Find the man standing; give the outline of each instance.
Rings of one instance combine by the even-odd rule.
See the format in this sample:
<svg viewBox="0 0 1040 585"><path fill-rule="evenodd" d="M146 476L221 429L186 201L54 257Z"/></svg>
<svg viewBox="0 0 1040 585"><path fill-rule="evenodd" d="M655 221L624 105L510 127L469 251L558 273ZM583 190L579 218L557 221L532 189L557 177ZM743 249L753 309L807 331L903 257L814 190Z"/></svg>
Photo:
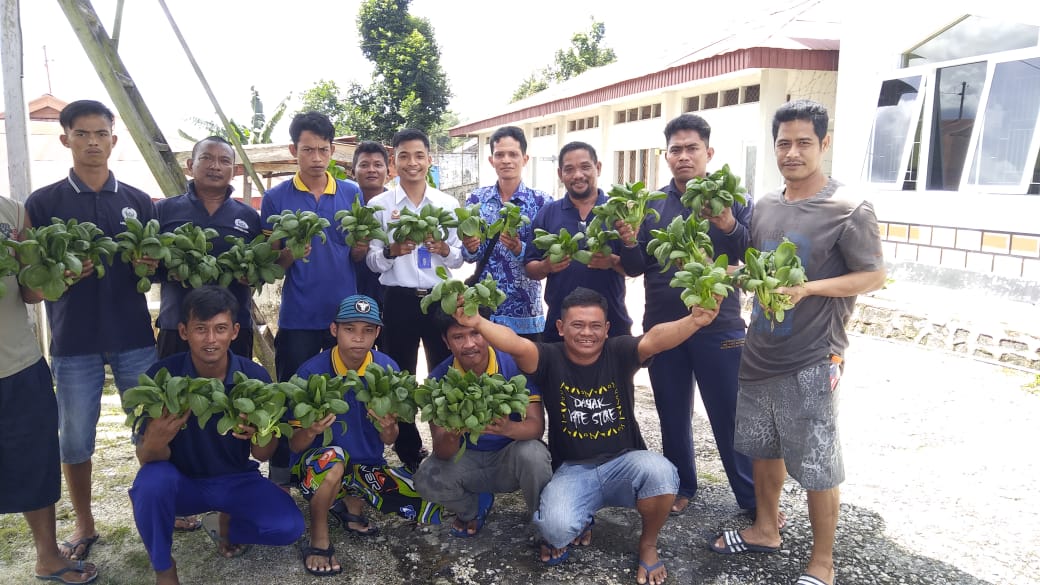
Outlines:
<svg viewBox="0 0 1040 585"><path fill-rule="evenodd" d="M478 436L475 443L470 441L470 434L447 430L430 422L434 456L425 459L414 478L420 494L428 499L439 503L457 515L449 533L457 537L472 537L481 530L496 494L522 490L529 517L537 510L541 492L552 476L549 452L541 439L545 426L541 398L536 386L527 384L531 397L524 417L515 413L493 420ZM432 379L441 379L451 369L477 374L499 374L508 380L521 373L511 355L494 350L476 329L461 325L450 316L439 313L443 338L452 355L429 373ZM460 459L456 456L465 441L467 447ZM490 311L482 307L481 317L490 318Z"/></svg>
<svg viewBox="0 0 1040 585"><path fill-rule="evenodd" d="M658 535L668 517L679 482L674 466L663 456L646 450L634 413L634 373L653 356L675 346L712 321L717 312L695 307L679 320L658 325L638 338L626 335L608 337L607 302L599 293L579 286L562 300L561 319L555 323L563 343L535 343L520 337L504 326L494 324L477 315L468 318L460 307L454 315L459 324L477 330L494 348L511 355L519 366L541 390L548 417L549 446L556 471L543 492L533 521L543 535L542 561L550 565L560 564L568 555L567 545L587 531L597 510L609 506L636 507L642 522L638 553L637 583L661 584L668 575L656 549Z"/></svg>
<svg viewBox="0 0 1040 585"><path fill-rule="evenodd" d="M548 306L544 336L545 341L561 341L556 324L560 320L562 300L579 285L600 292L606 297L608 305L607 318L613 325L615 335L630 335L632 322L625 304L626 287L624 275L637 275L643 263L636 236L628 225L619 224L620 239L611 242L612 254L606 255L596 252L587 266L566 257L555 263L548 258L542 258L545 252L532 245L528 245L525 254L525 267L527 275L534 280L546 279L545 300ZM566 190L565 198L547 203L533 220L532 229L542 229L554 234L565 228L572 234L584 231L589 222L598 220L592 213L592 208L606 202L607 196L596 186L602 166L593 147L583 142L570 142L560 150L558 175Z"/></svg>
<svg viewBox="0 0 1040 585"><path fill-rule="evenodd" d="M385 147L376 141L363 141L355 148L352 166L355 179L361 191L362 203L367 205L372 199L386 191L386 184L389 178L389 158ZM380 274L367 266L366 257L369 249L368 241L356 243L350 252L354 264L358 293L371 297L381 304L385 301L383 288L379 281Z"/></svg>
<svg viewBox="0 0 1040 585"><path fill-rule="evenodd" d="M723 301L719 315L710 326L702 329L678 346L657 356L648 369L662 432L663 453L678 469L680 484L672 515L683 514L697 491L697 482L692 426L694 384L699 388L724 468L739 506L753 512L756 506L749 458L734 451L733 442L737 393L737 376L745 334L745 324L741 315L739 292L733 292ZM645 245L652 239L651 230L666 228L675 217L688 217L692 211L680 202L688 181L705 176L714 151L709 145L711 128L702 117L684 113L665 126L666 149L665 158L673 178L662 190L669 197L648 204L660 214L658 222L649 216L640 231L646 265L644 274L645 302L643 329L648 330L656 324L674 320L688 312L680 297L681 290L668 285L677 269L671 266L664 273L654 256L645 253ZM716 256L726 254L733 265L742 260L750 239L752 203L736 203L716 217L710 217L709 233Z"/></svg>
<svg viewBox="0 0 1040 585"><path fill-rule="evenodd" d="M380 417L358 400L354 389L349 389L343 398L351 408L343 415L330 414L307 428L296 428L290 441L292 452L292 475L309 505L311 520L311 538L303 553L304 568L311 574L321 576L338 574L343 570L336 559L328 528L329 512L337 519L345 531L364 536L376 536L380 529L362 513L365 502L382 511L428 524L440 524L442 506L421 499L412 484L411 474L405 469L389 467L383 455L385 445L393 443L399 432L399 422L393 413ZM378 302L366 296L354 295L344 299L329 329L338 345L306 361L297 374L306 380L313 375L343 376L352 370L364 379L366 368L373 364L388 370L398 370L391 357L372 348L382 326ZM322 437L326 429L331 429L331 442L325 446Z"/></svg>
<svg viewBox="0 0 1040 585"><path fill-rule="evenodd" d="M777 291L789 295L794 307L787 311L783 323L774 323L756 303L739 373L740 385L737 407L736 448L753 459L754 482L759 512L753 526L743 531L729 530L709 543L717 553L776 552L781 542L776 522L780 493L787 472L806 490L813 535L812 555L797 585L817 585L834 583L833 546L839 511L839 488L844 472L837 427L838 383L848 342L845 329L858 295L881 288L886 276L876 218L871 204L823 173L823 156L830 145L828 110L819 103L801 99L781 106L774 115L772 126L777 163L786 185L758 202L752 229L752 245L762 250L775 249L785 236L796 244L809 282Z"/></svg>
<svg viewBox="0 0 1040 585"><path fill-rule="evenodd" d="M261 234L260 217L253 208L231 197L233 190L231 182L234 175L235 153L230 143L218 136L210 136L196 143L186 164L193 177L185 194L157 201L156 206L161 231L170 232L187 223L203 228L211 228L217 231L210 254L216 256L228 250L232 244L224 239L228 236L241 237L248 243ZM159 329L157 340L158 356L160 360L171 355L188 351L187 343L178 333L180 305L190 289L179 282L164 280L161 286L161 302L157 325ZM235 296L240 308L235 321L240 324L240 332L231 345L232 353L249 358L253 356L253 339L251 313L251 287L233 280L227 287Z"/></svg>
<svg viewBox="0 0 1040 585"><path fill-rule="evenodd" d="M288 247L282 248L279 264L286 269L279 312L278 329L274 342L276 374L279 381L287 381L305 360L336 344L328 329L328 315L334 314L341 299L357 292L357 284L351 250L345 243L343 233L336 229L335 214L361 200L360 189L355 182L336 179L327 171L334 149L335 127L325 115L314 111L295 115L289 129L291 139L290 152L297 160L299 170L290 181L286 181L265 192L261 205L261 225L268 236L273 230L268 218L287 211L311 211L328 220L331 225L325 229L326 243L322 243L318 236L313 237L306 259L294 257ZM280 447L272 458L269 474L271 481L287 486L289 479L288 465L289 455L286 439L278 440ZM272 242L275 247L281 246L281 242Z"/></svg>
<svg viewBox="0 0 1040 585"><path fill-rule="evenodd" d="M464 259L468 262L477 262L481 273L476 275L481 281L488 273L495 279L500 289L507 293L506 299L491 316L492 321L508 326L518 333L535 341L540 340L545 327L541 283L528 277L523 264L527 244L533 237L532 226L528 224L520 226L515 237L503 233L495 240L480 242L477 236L462 237ZM490 139L491 155L488 160L495 170L498 179L494 185L478 188L467 198L467 204L479 203L481 216L490 224L498 220L505 203L509 202L520 207L521 213L531 219L535 218L540 210L551 199L546 193L528 188L521 179L523 169L528 161L526 137L520 127L506 126L495 130Z"/></svg>
<svg viewBox="0 0 1040 585"><path fill-rule="evenodd" d="M60 459L58 443L58 413L50 371L35 340L35 333L25 305L41 302L42 295L19 285L15 275L2 277L7 292L0 297L0 385L0 426L4 431L0 446L0 514L22 513L32 534L36 550L35 574L38 578L77 583L93 583L98 573L95 565L82 561L69 561L63 558L56 544L55 502L60 498ZM19 240L29 224L21 203L0 196L0 242L5 239ZM10 254L10 249L0 244L0 254Z"/></svg>
<svg viewBox="0 0 1040 585"><path fill-rule="evenodd" d="M251 443L256 427L239 423L227 436L217 432L218 416L213 416L202 429L193 413L189 410L182 415L167 413L157 419L144 421L142 429L135 438L136 452L141 467L130 490L135 522L156 574L156 585L179 584L175 562L171 555L175 516L196 514L209 510L219 511L207 515L203 522L204 527L216 544L218 554L229 559L244 554L252 544L283 546L293 543L304 532L303 518L291 497L259 474L257 461L266 461L278 445L274 440L262 447ZM189 346L189 352L177 354L154 364L147 372L151 377L165 367L170 375L222 380L229 395L234 384L234 373L241 372L249 378L270 382L267 370L248 359L234 354L228 349L240 329L235 317L239 308L233 294L224 287L209 285L188 292L181 307L179 333Z"/></svg>
<svg viewBox="0 0 1040 585"><path fill-rule="evenodd" d="M436 274L436 268L455 269L463 264L461 246L455 228L449 228L446 240L438 241L428 237L423 241L406 240L394 243L392 229L387 234L393 243L386 245L380 241L371 241L367 259L368 266L381 274L380 281L385 288L385 327L382 334L384 350L404 370L415 373L420 339L424 348L428 372L450 354L441 339L432 313L424 314L420 309L420 300L442 280ZM369 201L369 205L381 207L376 213L385 231L389 223L399 219L404 208L416 214L424 207L431 206L451 211L459 206L457 199L428 185L425 179L431 163L428 137L418 129L404 129L394 135L392 142L399 185ZM414 424L400 423L400 434L394 448L404 464L414 472L421 460L421 440Z"/></svg>
<svg viewBox="0 0 1040 585"><path fill-rule="evenodd" d="M71 537L61 544L62 554L71 559L85 559L98 538L91 506L92 459L106 365L110 366L119 392L136 385L138 376L156 359L155 341L145 296L136 290L137 279L130 265L117 261L108 266L104 278L97 278L90 263L86 263L81 278L57 301L45 303L52 335L50 350L58 404L61 456L69 494L76 516L76 527ZM32 226L50 225L52 217L92 222L110 238L126 230L125 218L135 218L145 224L156 215L151 198L138 189L117 181L107 165L117 138L113 133L114 114L104 105L91 99L72 102L62 110L59 120L64 131L59 141L72 152L73 166L67 178L33 192L25 204Z"/></svg>

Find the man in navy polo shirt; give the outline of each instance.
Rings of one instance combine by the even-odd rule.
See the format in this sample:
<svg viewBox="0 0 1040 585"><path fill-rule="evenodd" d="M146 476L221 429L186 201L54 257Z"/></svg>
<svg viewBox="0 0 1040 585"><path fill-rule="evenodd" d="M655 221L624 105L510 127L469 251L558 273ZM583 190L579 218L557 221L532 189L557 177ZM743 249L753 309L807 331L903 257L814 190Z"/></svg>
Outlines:
<svg viewBox="0 0 1040 585"><path fill-rule="evenodd" d="M387 190L385 186L389 178L389 158L386 148L380 143L373 141L363 141L355 148L352 165L354 177L362 193L362 202L367 203ZM381 273L372 270L367 264L366 258L369 247L368 241L357 243L351 250L357 280L358 293L371 297L381 304L384 302L384 291L379 279ZM380 343L377 338L377 348Z"/></svg>
<svg viewBox="0 0 1040 585"><path fill-rule="evenodd" d="M261 207L261 223L265 233L270 234L273 228L267 218L288 211L311 211L328 220L331 225L325 229L326 242L322 243L318 236L313 237L306 260L295 258L289 248L283 248L279 263L286 271L283 287L275 345L276 373L279 381L287 381L307 359L336 344L328 329L328 315L336 313L340 300L357 292L355 270L350 248L346 245L343 233L336 228L335 213L341 210L350 209L355 201L361 201L360 190L356 182L335 179L327 170L335 146L332 142L336 131L327 116L316 112L298 113L292 120L289 130L292 143L288 149L297 160L299 170L290 181L286 181L267 191L263 197ZM289 482L288 464L289 453L286 441L278 441L281 446L272 459L270 475L272 481L285 485Z"/></svg>
<svg viewBox="0 0 1040 585"><path fill-rule="evenodd" d="M622 239L611 241L612 254L608 256L597 252L587 266L568 257L555 263L543 257L544 251L528 244L525 253L525 269L529 277L536 280L546 279L545 298L548 308L543 338L547 343L563 340L557 329L557 323L561 318L562 299L579 286L600 292L607 299L608 307L607 319L611 325L611 335L630 335L632 322L625 304L626 287L624 277L637 275L642 265L641 253L635 235L629 226L616 224ZM570 142L560 149L558 175L566 190L566 197L547 203L532 221L532 229L542 229L554 234L565 228L572 234L584 231L589 222L596 219L591 208L605 203L608 197L596 186L602 167L592 146L581 142Z"/></svg>
<svg viewBox="0 0 1040 585"><path fill-rule="evenodd" d="M224 239L228 236L241 237L248 243L261 233L259 215L253 208L231 197L233 190L231 182L234 175L235 155L233 147L223 137L211 136L196 143L186 164L193 177L185 194L158 201L156 207L162 232L170 232L187 223L203 228L211 228L217 231L210 254L216 256L228 250L232 244ZM190 289L177 281L164 280L162 284L160 310L157 323L159 329L157 341L159 359L188 350L187 343L178 333L179 312L180 304ZM230 347L233 353L249 358L253 355L252 321L250 311L252 289L248 286L234 280L228 286L240 306L237 321L242 328Z"/></svg>
<svg viewBox="0 0 1040 585"><path fill-rule="evenodd" d="M216 543L218 554L228 558L240 556L253 544L281 546L293 543L305 530L302 515L291 497L259 474L257 461L265 461L277 447L274 440L263 447L250 443L257 429L250 425L237 425L230 434L222 435L217 432L218 416L212 417L202 429L190 410L179 416L168 413L157 419L145 421L135 440L137 456L141 467L129 492L136 524L156 575L157 584L179 584L175 563L171 555L175 516L217 510L203 520L204 527ZM240 329L235 317L239 308L233 294L223 287L208 285L188 292L181 307L179 333L189 346L189 352L176 354L152 365L147 372L150 377L165 367L172 376L204 377L222 380L229 394L235 372L241 372L250 378L271 382L265 369L248 359L233 354L228 348Z"/></svg>
<svg viewBox="0 0 1040 585"><path fill-rule="evenodd" d="M108 266L104 278L96 278L91 263L85 263L82 276L59 300L45 303L52 335L50 348L59 412L61 459L71 501L76 514L74 534L60 546L67 558L84 559L98 538L91 508L91 464L106 364L110 366L120 392L137 384L137 378L155 359L155 343L145 296L136 290L137 279L130 265L117 261ZM157 216L151 198L138 189L117 181L108 166L108 159L117 140L112 131L115 116L105 105L88 99L69 103L58 118L64 131L59 141L72 152L73 166L66 178L31 193L25 206L33 226L49 225L53 217L93 222L110 238L126 230L125 218L135 218L144 223Z"/></svg>

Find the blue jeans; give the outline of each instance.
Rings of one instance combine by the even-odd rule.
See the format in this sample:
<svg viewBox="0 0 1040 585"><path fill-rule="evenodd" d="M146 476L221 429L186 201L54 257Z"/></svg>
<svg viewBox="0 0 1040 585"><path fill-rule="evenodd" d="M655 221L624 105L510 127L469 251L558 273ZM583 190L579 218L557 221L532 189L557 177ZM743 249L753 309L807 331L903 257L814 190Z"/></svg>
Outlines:
<svg viewBox="0 0 1040 585"><path fill-rule="evenodd" d="M679 481L675 467L660 454L643 450L627 452L599 465L565 463L558 468L542 492L538 511L534 515L533 522L546 542L554 548L563 548L582 533L597 510L606 507L621 507L634 508L637 501L666 494L676 495Z"/></svg>
<svg viewBox="0 0 1040 585"><path fill-rule="evenodd" d="M100 405L105 376L104 366L108 364L112 370L116 385L120 393L138 384L138 376L146 371L156 360L155 346L146 347L108 353L52 357L52 369L56 385L56 394L58 406L61 461L66 464L77 464L89 461L94 451L96 428L100 413Z"/></svg>

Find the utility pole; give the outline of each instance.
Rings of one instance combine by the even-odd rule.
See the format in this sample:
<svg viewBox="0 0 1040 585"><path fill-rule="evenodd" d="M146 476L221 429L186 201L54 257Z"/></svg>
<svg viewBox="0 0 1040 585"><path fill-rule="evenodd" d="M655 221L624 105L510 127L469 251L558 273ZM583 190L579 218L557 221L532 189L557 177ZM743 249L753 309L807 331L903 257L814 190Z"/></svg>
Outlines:
<svg viewBox="0 0 1040 585"><path fill-rule="evenodd" d="M24 76L23 65L23 53L19 5L19 0L0 0L2 7L2 40L0 46L0 58L2 58L3 90L5 107L4 118L8 159L8 172L11 197L24 203L31 191L31 182L28 139L29 132L27 107L22 82Z"/></svg>
<svg viewBox="0 0 1040 585"><path fill-rule="evenodd" d="M119 114L165 196L169 197L184 193L188 184L183 171L120 58L89 0L57 0L60 5L113 102Z"/></svg>

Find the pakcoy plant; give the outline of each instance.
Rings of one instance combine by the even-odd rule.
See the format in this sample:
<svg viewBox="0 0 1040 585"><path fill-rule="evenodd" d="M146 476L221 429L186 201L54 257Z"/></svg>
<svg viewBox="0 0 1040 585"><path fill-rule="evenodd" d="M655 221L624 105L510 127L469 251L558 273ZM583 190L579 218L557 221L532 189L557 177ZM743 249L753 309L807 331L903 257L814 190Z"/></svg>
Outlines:
<svg viewBox="0 0 1040 585"><path fill-rule="evenodd" d="M239 370L233 374L234 385L229 392L218 401L217 396L226 393L214 391L212 396L214 401L223 406L223 414L217 424L217 432L223 435L234 430L239 425L255 427L256 431L251 438L251 442L261 447L267 445L274 437L291 436L292 430L288 423L281 420L287 411L287 398L282 385L277 383L267 383L261 380L251 379Z"/></svg>
<svg viewBox="0 0 1040 585"><path fill-rule="evenodd" d="M366 366L364 374L360 375L355 371L349 371L345 377L347 385L353 387L356 397L379 417L384 417L392 413L400 420L406 422L414 422L417 411L413 396L417 387L415 375L405 371L399 371L383 367L373 362ZM382 428L377 420L372 421L381 432Z"/></svg>
<svg viewBox="0 0 1040 585"><path fill-rule="evenodd" d="M517 205L511 202L504 202L502 207L499 211L499 218L490 227L490 235L487 237L492 237L496 234L501 232L511 237L515 238L521 225L526 225L531 223L530 218L522 213L522 209Z"/></svg>
<svg viewBox="0 0 1040 585"><path fill-rule="evenodd" d="M591 259L592 253L581 248L580 243L585 237L585 233L579 232L572 235L566 228L561 228L559 233L552 233L536 227L532 243L539 249L545 251L542 258L547 258L553 263L561 262L566 257L570 257L586 265Z"/></svg>
<svg viewBox="0 0 1040 585"><path fill-rule="evenodd" d="M202 228L189 222L177 227L172 233L168 232L160 237L164 240L168 238L171 242L169 249L169 257L164 264L167 271L167 279L180 282L183 287L198 288L206 284L217 281L220 275L220 269L216 258L209 253L213 246L212 241L219 234L214 228Z"/></svg>
<svg viewBox="0 0 1040 585"><path fill-rule="evenodd" d="M606 226L613 227L616 220L621 220L631 226L633 231L638 232L644 220L649 216L653 216L655 221L660 219L659 213L648 205L650 201L665 199L667 194L660 191L650 191L642 181L633 183L613 184L607 194L608 198L604 204L594 207L592 211L595 215L603 220Z"/></svg>
<svg viewBox="0 0 1040 585"><path fill-rule="evenodd" d="M477 203L459 207L454 210L458 223L457 229L459 234L466 237L476 237L482 242L495 236L501 229L500 224L494 232L491 227L481 214L481 204Z"/></svg>
<svg viewBox="0 0 1040 585"><path fill-rule="evenodd" d="M709 220L699 218L696 214L691 214L687 219L677 215L665 229L651 229L651 238L647 245L647 253L654 257L662 268L659 272L663 273L674 267L680 268L690 261L696 261L702 264L712 264L710 259L715 252L708 232L710 225Z"/></svg>
<svg viewBox="0 0 1040 585"><path fill-rule="evenodd" d="M807 277L797 252L797 245L785 237L775 250L764 252L754 248L748 248L745 253L744 264L733 273L733 283L749 293L753 293L766 316L772 324L784 322L785 312L793 307L789 295L776 292L777 288L798 286L806 282Z"/></svg>
<svg viewBox="0 0 1040 585"><path fill-rule="evenodd" d="M5 240L4 244L13 249L21 266L18 279L21 284L31 289L40 290L46 300L57 301L67 288L77 282L83 271L83 263L89 260L93 265L97 278L103 278L106 272L105 261L110 261L119 247L92 222L80 222L75 219L63 220L53 217L51 225L26 229L23 241Z"/></svg>
<svg viewBox="0 0 1040 585"><path fill-rule="evenodd" d="M121 261L133 265L133 270L138 279L136 290L141 293L146 293L151 287L151 280L149 276L149 265L140 262L144 257L167 263L170 259L170 252L174 237L171 233L160 233L160 222L154 218L143 224L136 218L129 217L124 220L128 229L115 236Z"/></svg>
<svg viewBox="0 0 1040 585"><path fill-rule="evenodd" d="M9 248L0 244L0 299L6 294L6 284L3 280L8 276L17 276L20 266L18 261L13 254L13 250L7 249Z"/></svg>
<svg viewBox="0 0 1040 585"><path fill-rule="evenodd" d="M259 293L265 284L271 284L285 276L285 270L278 263L279 251L273 248L269 240L262 233L246 244L244 238L226 235L225 240L231 244L230 248L217 257L217 264L220 270L219 285L226 287L234 281L244 282Z"/></svg>
<svg viewBox="0 0 1040 585"><path fill-rule="evenodd" d="M449 228L458 226L459 219L454 212L427 204L416 213L406 208L401 210L399 218L395 221L388 223L387 229L391 234L393 241L397 243L408 241L421 243L429 239L436 241L445 241L449 235Z"/></svg>
<svg viewBox="0 0 1040 585"><path fill-rule="evenodd" d="M304 256L308 245L310 245L314 237L318 236L322 244L327 242L327 237L324 230L331 225L330 221L311 211L290 211L268 216L267 221L272 225L272 232L268 238L272 241L284 240L284 244L291 252L295 258L300 258L305 262L309 262Z"/></svg>
<svg viewBox="0 0 1040 585"><path fill-rule="evenodd" d="M352 248L360 242L375 240L387 242L387 236L379 219L375 216L375 212L383 210L381 206L366 206L355 200L350 208L336 212L334 219L338 224L337 229L344 233L345 243Z"/></svg>
<svg viewBox="0 0 1040 585"><path fill-rule="evenodd" d="M292 415L299 428L307 428L330 414L340 415L349 412L349 404L344 398L344 393L350 389L345 377L322 374L313 374L306 378L295 375L287 382L275 385L287 396ZM332 427L324 429L322 445L327 447L332 441ZM334 424L340 425L342 433L347 431L346 421L338 420Z"/></svg>
<svg viewBox="0 0 1040 585"><path fill-rule="evenodd" d="M142 373L138 378L138 385L126 390L121 397L123 410L127 413L126 424L131 427L132 431L137 432L145 418L158 419L166 412L178 418L190 409L196 417L199 427L203 429L213 415L222 412L223 408L220 403L214 401L213 396L217 391L223 394L223 384L220 380L209 378L194 378L183 376L171 376L166 368L162 368L152 378Z"/></svg>
<svg viewBox="0 0 1040 585"><path fill-rule="evenodd" d="M722 254L712 263L707 264L694 260L685 263L681 270L675 273L669 283L671 287L684 289L680 294L681 299L687 308L696 305L709 310L714 310L719 306L719 302L734 290L727 270L728 264L728 255Z"/></svg>
<svg viewBox="0 0 1040 585"><path fill-rule="evenodd" d="M506 299L506 293L499 289L495 280L489 273L484 280L476 283L472 286L467 286L464 282L451 278L444 267L438 266L435 273L442 279L420 302L420 308L425 315L430 307L435 302L441 303L441 309L445 314L453 315L458 305L458 296L462 296L464 313L469 316L476 315L480 306L487 306L494 312Z"/></svg>
<svg viewBox="0 0 1040 585"><path fill-rule="evenodd" d="M722 168L705 177L695 177L687 182L686 189L681 198L681 203L703 217L717 217L727 208L731 208L734 203L746 204L746 189L740 185L741 178L732 173L728 164L724 164Z"/></svg>

